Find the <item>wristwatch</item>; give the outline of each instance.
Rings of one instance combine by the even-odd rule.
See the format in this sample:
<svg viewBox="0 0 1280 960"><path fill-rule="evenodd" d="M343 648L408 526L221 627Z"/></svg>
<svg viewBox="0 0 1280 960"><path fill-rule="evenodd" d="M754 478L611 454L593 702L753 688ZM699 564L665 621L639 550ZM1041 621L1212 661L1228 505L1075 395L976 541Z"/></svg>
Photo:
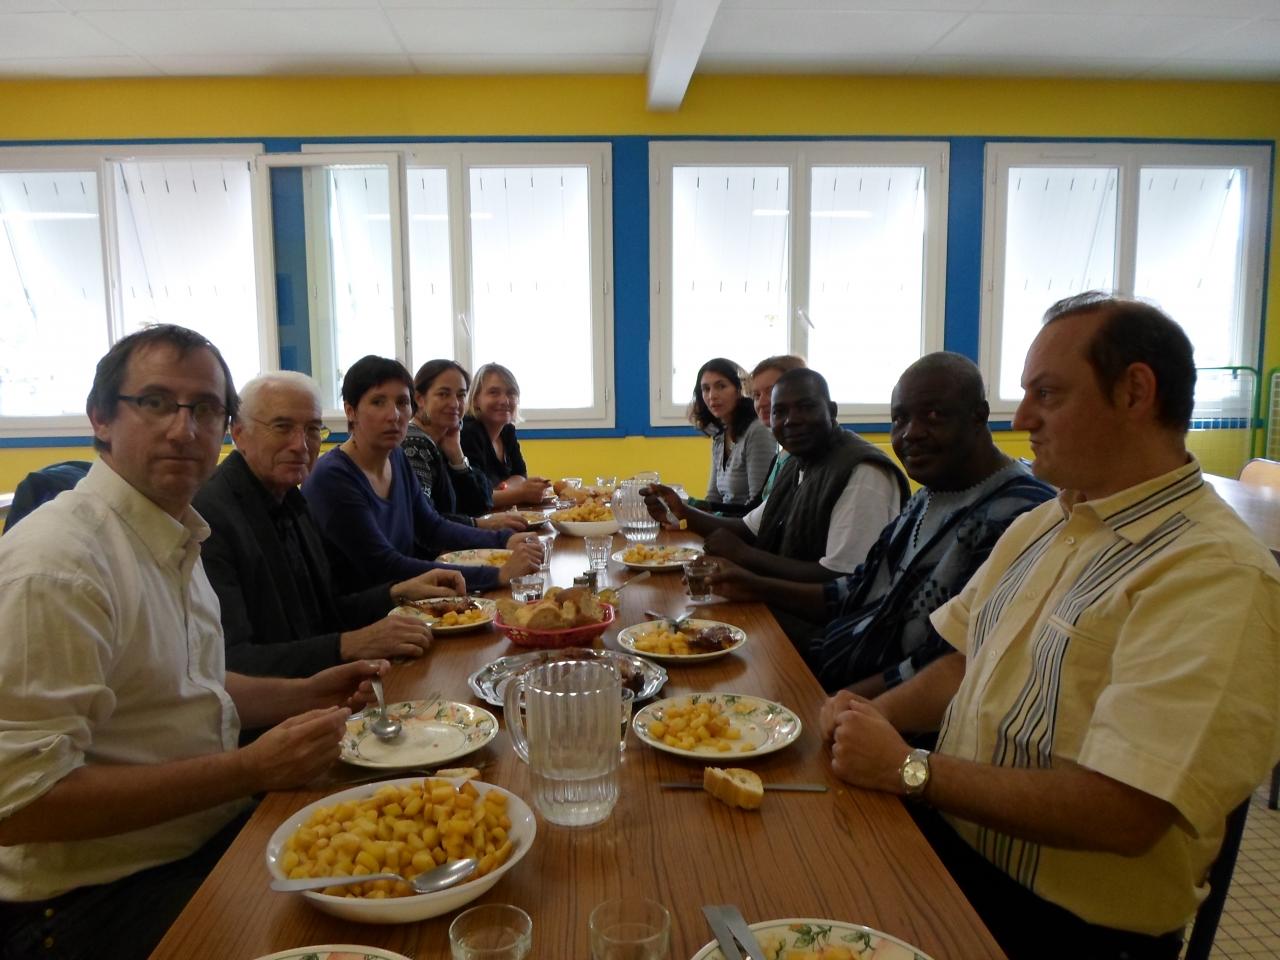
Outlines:
<svg viewBox="0 0 1280 960"><path fill-rule="evenodd" d="M902 763L899 771L901 783L908 797L918 797L922 795L928 784L930 776L930 751L922 749L913 749Z"/></svg>
<svg viewBox="0 0 1280 960"><path fill-rule="evenodd" d="M468 458L464 454L460 465L448 464L450 470L452 471L461 473L470 470L470 466Z"/></svg>

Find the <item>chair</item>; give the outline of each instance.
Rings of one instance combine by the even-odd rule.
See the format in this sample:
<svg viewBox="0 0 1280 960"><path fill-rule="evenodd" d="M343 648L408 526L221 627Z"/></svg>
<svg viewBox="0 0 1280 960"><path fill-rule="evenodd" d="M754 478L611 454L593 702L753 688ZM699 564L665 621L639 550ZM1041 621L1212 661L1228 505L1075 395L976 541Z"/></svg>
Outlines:
<svg viewBox="0 0 1280 960"><path fill-rule="evenodd" d="M1255 458L1250 460L1242 467L1238 478L1240 482L1254 486L1263 486L1280 490L1280 462L1263 458Z"/></svg>
<svg viewBox="0 0 1280 960"><path fill-rule="evenodd" d="M1209 893L1197 911L1183 960L1208 960L1224 906L1243 835L1249 807L1250 799L1246 799L1227 816L1225 833L1220 851L1210 870L1208 879Z"/></svg>
<svg viewBox="0 0 1280 960"><path fill-rule="evenodd" d="M55 463L28 474L16 487L13 502L5 522L4 533L8 532L23 518L32 511L61 492L71 489L86 475L91 466L91 462L78 460Z"/></svg>
<svg viewBox="0 0 1280 960"><path fill-rule="evenodd" d="M1262 458L1256 458L1247 462L1241 470L1239 477L1240 482L1254 486L1263 486L1280 491L1280 462ZM1272 774L1268 803L1268 808L1272 810L1280 809L1280 765L1277 765Z"/></svg>

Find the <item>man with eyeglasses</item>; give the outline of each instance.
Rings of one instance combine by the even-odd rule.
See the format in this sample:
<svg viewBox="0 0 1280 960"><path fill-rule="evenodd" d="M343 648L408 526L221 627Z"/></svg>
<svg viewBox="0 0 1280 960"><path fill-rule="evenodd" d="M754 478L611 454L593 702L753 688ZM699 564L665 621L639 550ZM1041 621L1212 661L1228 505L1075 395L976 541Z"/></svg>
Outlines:
<svg viewBox="0 0 1280 960"><path fill-rule="evenodd" d="M217 462L227 422L239 403L224 359L206 338L180 327L159 325L122 339L100 360L86 405L100 459L76 487L39 508L0 541L0 874L0 958L110 956L117 959L146 957L239 829L252 794L306 784L337 759L349 711L369 699L368 678L386 671L386 661L362 661L330 668L304 680L267 679L226 672L218 603L199 559L208 528L190 502ZM255 742L237 748L240 727L268 728Z"/></svg>
<svg viewBox="0 0 1280 960"><path fill-rule="evenodd" d="M245 384L230 430L236 447L197 494L194 504L213 531L201 550L206 571L219 597L228 668L256 675L303 676L339 662L372 657L419 657L430 647L431 631L421 620L387 613L399 602L466 593L464 578L457 570L431 570L402 582L380 584L355 594L336 595L323 543L298 486L313 468L328 430L323 424L319 386L305 374L287 371L264 374Z"/></svg>

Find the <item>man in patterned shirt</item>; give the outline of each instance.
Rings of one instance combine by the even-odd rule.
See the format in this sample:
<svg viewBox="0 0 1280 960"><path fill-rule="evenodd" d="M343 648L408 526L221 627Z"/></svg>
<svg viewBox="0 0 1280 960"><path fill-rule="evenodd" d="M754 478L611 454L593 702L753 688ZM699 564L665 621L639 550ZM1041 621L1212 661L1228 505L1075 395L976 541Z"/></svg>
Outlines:
<svg viewBox="0 0 1280 960"><path fill-rule="evenodd" d="M1225 816L1248 796L1280 757L1280 572L1270 553L1208 485L1185 446L1196 382L1191 346L1182 330L1154 306L1087 293L1055 305L1027 355L1015 428L1029 430L1036 474L1063 489L1062 495L1017 519L963 592L933 615L933 626L957 650L871 702L842 691L824 706L821 725L837 775L858 786L918 797L942 814L920 811L922 828L1011 959L1174 960L1223 837ZM900 733L941 728L935 753L910 749Z"/></svg>
<svg viewBox="0 0 1280 960"><path fill-rule="evenodd" d="M828 692L843 687L870 697L908 678L949 649L928 621L931 613L959 591L986 558L1005 529L1019 515L1053 496L1053 490L995 448L987 422L989 413L982 376L975 363L960 354L939 351L921 358L904 371L891 397L891 444L910 477L922 486L884 529L855 573L820 585L759 576L727 563L712 578L716 591L733 599L763 599L809 622L826 623L822 635L801 647L806 659Z"/></svg>

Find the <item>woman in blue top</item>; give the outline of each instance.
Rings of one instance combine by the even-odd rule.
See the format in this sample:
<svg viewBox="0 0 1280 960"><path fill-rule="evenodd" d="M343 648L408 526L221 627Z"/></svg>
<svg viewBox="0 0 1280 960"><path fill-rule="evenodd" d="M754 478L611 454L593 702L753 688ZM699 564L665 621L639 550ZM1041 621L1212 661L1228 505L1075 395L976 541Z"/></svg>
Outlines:
<svg viewBox="0 0 1280 960"><path fill-rule="evenodd" d="M700 367L688 413L690 422L713 438L711 471L705 504L707 509L738 513L762 491L776 450L776 444L770 430L757 418L752 399L743 395L742 374L736 364L724 358L713 358Z"/></svg>
<svg viewBox="0 0 1280 960"><path fill-rule="evenodd" d="M401 447L412 411L412 379L399 361L367 355L349 369L342 384L342 394L350 437L319 460L302 488L332 561L334 579L340 592L351 592L388 579L401 579L440 566L429 559L452 548L512 548L512 556L502 567L482 566L461 567L469 589L491 589L537 567L542 551L534 534L479 529L444 519L422 491Z"/></svg>

